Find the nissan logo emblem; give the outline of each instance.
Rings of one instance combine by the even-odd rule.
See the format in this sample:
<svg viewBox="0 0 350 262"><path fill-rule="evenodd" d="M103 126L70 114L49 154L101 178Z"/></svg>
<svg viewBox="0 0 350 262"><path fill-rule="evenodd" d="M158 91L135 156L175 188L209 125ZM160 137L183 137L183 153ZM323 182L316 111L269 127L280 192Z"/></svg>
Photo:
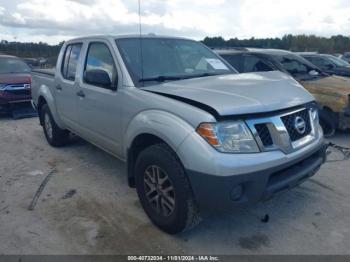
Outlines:
<svg viewBox="0 0 350 262"><path fill-rule="evenodd" d="M302 117L298 116L297 116L294 121L294 128L298 133L302 135L303 134L305 133L306 129L306 123L304 119Z"/></svg>

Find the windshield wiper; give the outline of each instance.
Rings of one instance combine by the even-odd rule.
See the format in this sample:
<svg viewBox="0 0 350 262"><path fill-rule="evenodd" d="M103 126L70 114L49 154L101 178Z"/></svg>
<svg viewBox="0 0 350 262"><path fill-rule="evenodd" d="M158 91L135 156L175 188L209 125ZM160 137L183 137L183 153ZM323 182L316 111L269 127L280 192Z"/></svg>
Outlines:
<svg viewBox="0 0 350 262"><path fill-rule="evenodd" d="M138 81L141 82L147 82L152 81L161 82L174 80L178 80L185 79L185 77L183 76L155 76L157 77L142 78Z"/></svg>
<svg viewBox="0 0 350 262"><path fill-rule="evenodd" d="M220 75L217 73L204 73L200 74L188 75L170 76L159 76L147 78L142 78L138 81L141 82L145 82L154 81L158 82L171 81L187 79L194 78L205 77L209 76Z"/></svg>

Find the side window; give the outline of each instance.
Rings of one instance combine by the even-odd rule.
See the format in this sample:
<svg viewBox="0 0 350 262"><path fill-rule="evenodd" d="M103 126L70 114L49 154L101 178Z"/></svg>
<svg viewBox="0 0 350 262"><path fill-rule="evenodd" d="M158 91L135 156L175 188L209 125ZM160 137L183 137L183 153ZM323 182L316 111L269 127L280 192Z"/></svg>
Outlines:
<svg viewBox="0 0 350 262"><path fill-rule="evenodd" d="M72 46L70 45L69 44L66 48L64 56L62 63L62 65L61 72L63 77L66 78L68 65L69 58Z"/></svg>
<svg viewBox="0 0 350 262"><path fill-rule="evenodd" d="M284 69L293 75L294 74L306 74L312 68L309 68L304 64L294 59L290 59L285 57L283 57L281 63Z"/></svg>
<svg viewBox="0 0 350 262"><path fill-rule="evenodd" d="M333 67L332 63L331 63L325 59L321 58L315 57L312 62L314 64L317 66L318 66L323 69L329 69Z"/></svg>
<svg viewBox="0 0 350 262"><path fill-rule="evenodd" d="M244 69L242 65L242 55L236 54L238 55L221 55L224 59L240 73L245 73Z"/></svg>
<svg viewBox="0 0 350 262"><path fill-rule="evenodd" d="M245 55L244 58L244 71L247 72L258 72L273 71L273 69L268 63L256 56L252 55Z"/></svg>
<svg viewBox="0 0 350 262"><path fill-rule="evenodd" d="M88 50L84 72L90 71L99 70L103 71L107 73L112 84L111 88L115 88L117 85L117 72L115 64L111 53L107 45L103 43L91 43ZM97 85L96 83L96 85L104 88L108 88L109 87Z"/></svg>
<svg viewBox="0 0 350 262"><path fill-rule="evenodd" d="M82 45L83 44L72 44L67 46L64 57L62 62L62 66L61 71L64 78L70 80L74 81L78 62Z"/></svg>

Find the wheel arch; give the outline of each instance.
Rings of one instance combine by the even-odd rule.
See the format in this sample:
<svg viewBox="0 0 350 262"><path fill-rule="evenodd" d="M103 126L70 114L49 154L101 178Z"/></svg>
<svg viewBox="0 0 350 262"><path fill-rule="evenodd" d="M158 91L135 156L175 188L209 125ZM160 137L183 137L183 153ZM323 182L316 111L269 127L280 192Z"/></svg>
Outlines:
<svg viewBox="0 0 350 262"><path fill-rule="evenodd" d="M60 128L65 129L63 124L57 112L55 102L53 95L48 86L44 85L43 84L40 88L38 96L37 108L38 110L39 116L40 118L40 111L43 105L46 104L47 104L54 119L56 123ZM42 124L42 119L40 119L40 124Z"/></svg>
<svg viewBox="0 0 350 262"><path fill-rule="evenodd" d="M141 151L150 146L159 143L163 143L170 147L175 153L180 145L185 140L187 136L194 132L194 128L189 124L179 117L167 112L155 110L149 110L140 113L132 119L125 132L125 142L124 140L125 150L124 155L126 156L127 164L127 173L129 186L133 187L135 186L134 175L134 169L137 157ZM179 156L178 155L180 162L182 162Z"/></svg>

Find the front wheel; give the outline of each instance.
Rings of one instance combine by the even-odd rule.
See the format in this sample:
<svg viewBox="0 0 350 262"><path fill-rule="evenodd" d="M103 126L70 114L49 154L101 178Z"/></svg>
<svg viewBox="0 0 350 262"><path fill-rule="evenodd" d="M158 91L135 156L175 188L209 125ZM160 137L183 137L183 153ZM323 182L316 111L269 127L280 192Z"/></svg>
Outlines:
<svg viewBox="0 0 350 262"><path fill-rule="evenodd" d="M68 142L69 136L69 131L59 128L52 116L51 112L48 106L48 105L45 104L42 108L40 114L41 121L43 128L45 136L49 144L54 147L60 147L64 145Z"/></svg>
<svg viewBox="0 0 350 262"><path fill-rule="evenodd" d="M166 144L157 144L147 148L141 152L136 162L135 171L136 186L138 195L143 208L148 216L154 224L164 231L170 234L175 234L189 229L196 225L200 220L198 209L193 196L191 188L183 167L176 155Z"/></svg>

